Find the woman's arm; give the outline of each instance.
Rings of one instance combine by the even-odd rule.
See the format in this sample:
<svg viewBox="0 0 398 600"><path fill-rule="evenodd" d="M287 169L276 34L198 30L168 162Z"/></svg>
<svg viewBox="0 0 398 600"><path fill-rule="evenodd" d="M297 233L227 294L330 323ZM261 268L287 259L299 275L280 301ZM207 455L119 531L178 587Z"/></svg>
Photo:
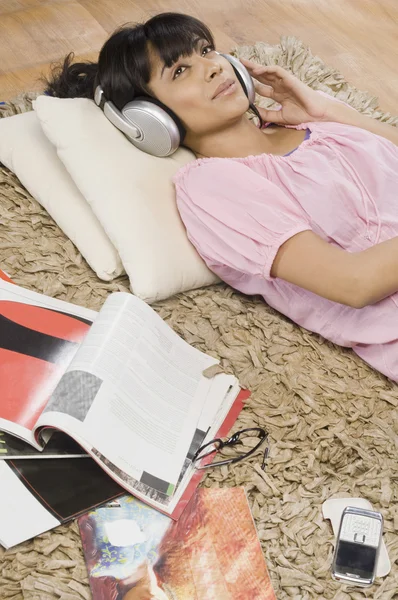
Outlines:
<svg viewBox="0 0 398 600"><path fill-rule="evenodd" d="M280 278L328 299L351 307L358 308L373 304L398 291L398 237L375 245L361 252L351 253L334 246L328 243L311 231L304 231L292 237L280 247L272 267L271 275Z"/></svg>
<svg viewBox="0 0 398 600"><path fill-rule="evenodd" d="M340 103L334 102L327 111L321 121L331 121L354 126L359 127L377 135L384 137L398 146L398 128L394 126L384 123L353 110L351 108Z"/></svg>

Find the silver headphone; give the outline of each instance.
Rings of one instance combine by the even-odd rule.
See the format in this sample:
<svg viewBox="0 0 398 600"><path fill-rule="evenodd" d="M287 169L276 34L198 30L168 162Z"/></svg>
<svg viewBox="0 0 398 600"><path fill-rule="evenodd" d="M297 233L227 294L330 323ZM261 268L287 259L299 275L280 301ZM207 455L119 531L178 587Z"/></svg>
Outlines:
<svg viewBox="0 0 398 600"><path fill-rule="evenodd" d="M154 156L163 157L173 154L184 140L186 131L179 117L170 109L161 102L154 98L145 96L138 97L125 105L121 111L110 101L106 100L101 86L97 86L95 90L94 101L103 111L108 120L125 135L139 149ZM252 78L247 70L239 60L228 54L216 53L227 59L232 65L237 78L249 100L250 105L254 103L255 97L255 90Z"/></svg>

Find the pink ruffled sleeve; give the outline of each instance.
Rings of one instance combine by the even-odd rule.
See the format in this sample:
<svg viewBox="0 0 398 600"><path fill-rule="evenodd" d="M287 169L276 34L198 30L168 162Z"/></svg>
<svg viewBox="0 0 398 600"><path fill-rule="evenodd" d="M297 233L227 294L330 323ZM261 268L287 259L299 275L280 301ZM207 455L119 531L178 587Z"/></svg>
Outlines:
<svg viewBox="0 0 398 600"><path fill-rule="evenodd" d="M176 186L178 208L187 231L188 237L208 266L222 278L226 270L241 276L246 275L269 278L272 265L280 246L290 238L300 232L311 229L310 222L306 214L296 202L290 198L276 185L246 165L233 159L214 159L208 162L204 159L199 159L194 165L190 164L186 165L180 174L173 179Z"/></svg>

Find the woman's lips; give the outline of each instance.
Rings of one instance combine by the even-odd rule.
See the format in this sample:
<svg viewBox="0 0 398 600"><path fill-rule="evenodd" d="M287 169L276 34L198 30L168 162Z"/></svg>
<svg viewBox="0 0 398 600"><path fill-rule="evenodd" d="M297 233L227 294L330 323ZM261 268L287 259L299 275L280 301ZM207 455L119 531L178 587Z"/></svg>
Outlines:
<svg viewBox="0 0 398 600"><path fill-rule="evenodd" d="M235 91L236 87L236 82L233 82L229 87L225 89L214 97L213 99L217 99L223 96L229 95L233 93Z"/></svg>

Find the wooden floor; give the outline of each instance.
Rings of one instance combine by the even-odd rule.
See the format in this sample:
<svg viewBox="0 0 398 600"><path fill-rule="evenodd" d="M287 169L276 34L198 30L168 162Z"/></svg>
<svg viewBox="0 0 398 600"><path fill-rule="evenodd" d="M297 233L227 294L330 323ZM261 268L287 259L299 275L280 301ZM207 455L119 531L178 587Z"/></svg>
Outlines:
<svg viewBox="0 0 398 600"><path fill-rule="evenodd" d="M207 23L214 33L218 49L227 52L237 45L265 41L274 45L282 34L294 35L300 38L328 64L339 69L352 84L379 96L382 109L398 114L398 0L121 0L0 0L0 101L12 98L21 91L41 89L37 80L42 72L46 73L51 62L59 60L72 49L78 58L95 59L102 44L116 27L124 23L142 21L159 12L174 11L192 14Z"/></svg>

